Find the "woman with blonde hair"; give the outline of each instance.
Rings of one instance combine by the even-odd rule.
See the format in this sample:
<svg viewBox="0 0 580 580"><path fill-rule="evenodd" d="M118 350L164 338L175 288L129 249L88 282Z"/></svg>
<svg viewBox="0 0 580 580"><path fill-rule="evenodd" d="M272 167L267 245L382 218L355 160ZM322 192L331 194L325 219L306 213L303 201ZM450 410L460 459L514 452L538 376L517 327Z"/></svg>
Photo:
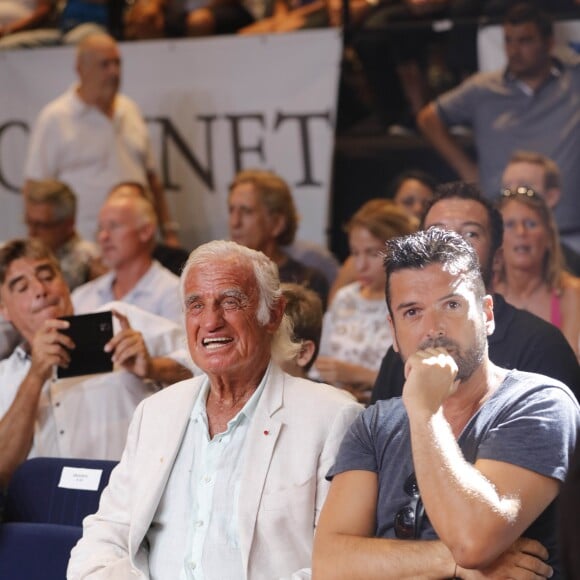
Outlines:
<svg viewBox="0 0 580 580"><path fill-rule="evenodd" d="M385 298L386 277L383 265L383 251L386 241L391 238L412 233L416 228L410 217L391 200L375 199L367 202L350 219L345 228L349 238L350 254L356 273L356 281L340 289L324 317L320 353L316 361L313 376L350 391L362 402L368 402L383 356L393 342L387 321L387 308Z"/></svg>
<svg viewBox="0 0 580 580"><path fill-rule="evenodd" d="M505 297L507 301L515 306L529 311L560 328L562 332L578 356L580 347L580 278L575 277L565 271L565 263L561 252L558 232L553 215L542 196L529 187L521 186L516 188L503 190L499 205L504 223L503 254L499 263L494 289Z"/></svg>

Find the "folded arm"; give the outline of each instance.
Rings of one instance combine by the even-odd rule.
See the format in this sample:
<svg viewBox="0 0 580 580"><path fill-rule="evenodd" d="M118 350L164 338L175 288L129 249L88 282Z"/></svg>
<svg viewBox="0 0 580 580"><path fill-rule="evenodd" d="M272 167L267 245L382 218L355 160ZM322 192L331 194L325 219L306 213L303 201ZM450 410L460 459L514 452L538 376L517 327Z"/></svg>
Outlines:
<svg viewBox="0 0 580 580"><path fill-rule="evenodd" d="M466 569L457 565L451 552L442 541L425 541L386 539L373 537L375 533L375 515L377 507L378 479L376 473L358 470L344 472L334 477L316 532L313 559L313 580L353 580L446 579L456 575L465 580L478 580L504 578L517 578L521 580L536 580L550 577L553 571L544 561L548 555L546 549L538 542L524 538L518 539L492 563L479 569Z"/></svg>
<svg viewBox="0 0 580 580"><path fill-rule="evenodd" d="M556 497L559 487L556 480L508 463L490 460L478 460L474 466L467 463L461 454L450 428L441 413L412 429L412 441L417 479L430 521L441 539L449 547L458 563L468 568L478 568L489 565L515 541Z"/></svg>
<svg viewBox="0 0 580 580"><path fill-rule="evenodd" d="M448 549L440 542L393 540L373 537L375 533L378 490L378 475L372 472L358 470L344 472L334 477L319 523L315 539L313 559L313 580L350 580L363 579L367 580L444 578L453 576L455 563Z"/></svg>
<svg viewBox="0 0 580 580"><path fill-rule="evenodd" d="M509 463L488 459L480 459L473 465L466 461L456 440L456 436L444 412L464 414L464 406L474 410L477 401L455 393L458 385L456 380L457 364L444 348L430 348L412 355L406 362L406 381L403 391L403 400L409 420L414 468L422 499L430 521L438 536L449 548L458 564L467 568L479 568L490 564L512 545L553 500L557 496L559 485L557 480ZM452 395L462 403L449 412L445 406ZM460 430L462 423L455 424L456 430Z"/></svg>

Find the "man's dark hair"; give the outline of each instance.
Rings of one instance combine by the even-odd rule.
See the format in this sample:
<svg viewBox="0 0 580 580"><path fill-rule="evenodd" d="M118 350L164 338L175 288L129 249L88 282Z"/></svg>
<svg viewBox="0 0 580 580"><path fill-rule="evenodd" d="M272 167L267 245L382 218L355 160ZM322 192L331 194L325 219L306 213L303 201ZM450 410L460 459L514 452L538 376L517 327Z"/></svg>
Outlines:
<svg viewBox="0 0 580 580"><path fill-rule="evenodd" d="M535 2L517 2L508 9L504 16L503 21L504 25L507 24L514 26L529 23L535 24L543 38L546 39L553 36L553 21L550 15L542 10Z"/></svg>
<svg viewBox="0 0 580 580"><path fill-rule="evenodd" d="M412 179L418 181L432 191L434 191L437 185L437 181L433 176L426 172L418 169L410 169L402 172L396 176L390 184L388 190L388 197L392 199L405 181Z"/></svg>
<svg viewBox="0 0 580 580"><path fill-rule="evenodd" d="M386 242L384 265L386 274L386 299L389 310L393 314L390 291L390 278L396 272L409 269L420 270L434 264L439 264L447 272L455 276L461 277L469 286L479 301L485 296L486 292L476 252L471 245L455 232L434 227L407 236L391 239Z"/></svg>
<svg viewBox="0 0 580 580"><path fill-rule="evenodd" d="M491 230L491 236L490 259L493 259L497 251L501 247L503 240L503 221L500 211L489 200L483 197L478 187L472 183L467 183L460 181L443 183L436 188L434 197L429 201L427 205L421 221L421 229L424 229L425 218L433 206L441 200L456 198L475 201L481 204L486 210L488 214Z"/></svg>
<svg viewBox="0 0 580 580"><path fill-rule="evenodd" d="M27 258L35 260L46 260L50 261L57 271L60 271L60 266L58 261L50 249L44 243L37 239L33 238L25 239L14 239L0 245L0 285L5 282L7 272L11 264L15 261L22 258Z"/></svg>

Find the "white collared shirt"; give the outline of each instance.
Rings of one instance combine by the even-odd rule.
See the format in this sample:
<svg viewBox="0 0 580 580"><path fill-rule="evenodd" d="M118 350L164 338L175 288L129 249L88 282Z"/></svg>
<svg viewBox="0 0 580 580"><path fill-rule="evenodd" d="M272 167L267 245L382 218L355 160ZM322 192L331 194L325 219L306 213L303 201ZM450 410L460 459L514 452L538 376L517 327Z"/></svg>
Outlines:
<svg viewBox="0 0 580 580"><path fill-rule="evenodd" d="M149 570L151 579L208 580L237 580L245 576L241 551L238 520L238 508L241 478L244 464L244 450L249 426L270 371L269 366L256 391L237 415L228 422L227 429L210 439L206 408L206 402L209 391L209 380L205 381L195 402L184 437L156 513L146 537L149 544Z"/></svg>
<svg viewBox="0 0 580 580"><path fill-rule="evenodd" d="M28 457L47 456L120 460L125 443L128 426L136 406L144 399L159 388L125 370L118 370L111 373L89 375L57 380L48 380L42 388L39 400L32 445ZM185 346L185 336L182 328L169 321L146 312L134 306L118 302L107 304L103 309L114 308L127 316L132 327L141 331L151 357L167 356L187 366ZM12 404L25 377L30 369L31 363L29 355L19 345L10 357L0 362L0 418L6 413ZM118 331L118 322L114 317L113 326Z"/></svg>
<svg viewBox="0 0 580 580"><path fill-rule="evenodd" d="M183 324L183 314L179 286L179 277L161 265L158 261L154 260L149 268L134 287L124 296L120 300L157 315L168 319L179 325ZM71 296L75 312L79 314L94 312L108 302L114 301L113 286L115 279L115 272L111 271L75 289Z"/></svg>
<svg viewBox="0 0 580 580"><path fill-rule="evenodd" d="M95 240L98 214L111 188L122 181L136 181L145 185L149 182L147 173L155 170L155 166L148 129L136 103L122 94L116 95L112 119L108 117L97 108L86 103L77 95L77 86L72 86L69 90L45 106L40 113L32 131L25 168L25 178L30 179L57 179L68 184L76 194L78 207L76 225L82 237L89 240Z"/></svg>

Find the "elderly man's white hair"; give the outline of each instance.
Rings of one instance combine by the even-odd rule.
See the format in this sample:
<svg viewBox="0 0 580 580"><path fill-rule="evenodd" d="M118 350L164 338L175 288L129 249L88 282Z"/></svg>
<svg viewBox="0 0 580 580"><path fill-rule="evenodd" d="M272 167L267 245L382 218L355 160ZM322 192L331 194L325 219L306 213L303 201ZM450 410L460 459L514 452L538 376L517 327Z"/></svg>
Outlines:
<svg viewBox="0 0 580 580"><path fill-rule="evenodd" d="M221 240L215 240L199 246L192 251L183 269L181 276L181 290L182 302L185 302L185 281L191 268L197 266L212 268L218 261L237 259L241 267L247 266L253 271L259 293L259 300L256 318L259 324L263 326L270 321L272 309L280 300L284 300L280 287L280 283L277 265L260 251L256 251L231 241ZM284 314L280 325L273 337L271 352L272 358L278 363L294 359L299 353L301 345L292 341L293 333L292 323L288 316Z"/></svg>

